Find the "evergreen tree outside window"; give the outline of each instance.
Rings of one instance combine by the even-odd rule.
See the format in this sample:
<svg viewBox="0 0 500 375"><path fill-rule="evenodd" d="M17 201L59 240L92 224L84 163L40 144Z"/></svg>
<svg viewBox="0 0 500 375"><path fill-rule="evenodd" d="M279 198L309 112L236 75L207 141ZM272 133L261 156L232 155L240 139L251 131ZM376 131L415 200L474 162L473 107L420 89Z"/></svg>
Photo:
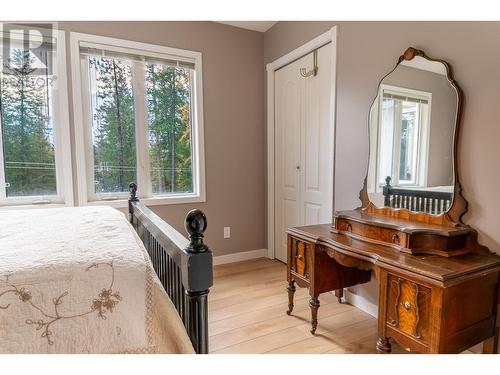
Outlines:
<svg viewBox="0 0 500 375"><path fill-rule="evenodd" d="M187 69L158 64L148 64L146 80L147 90L148 126L149 144L149 154L151 167L152 194L181 193L189 193L193 192L191 154L190 109L190 73Z"/></svg>
<svg viewBox="0 0 500 375"><path fill-rule="evenodd" d="M136 159L134 113L131 68L127 61L122 61L117 59L94 56L88 57L90 93L91 91L92 129L92 139L94 159L94 171L95 193L124 192L128 190L128 183L136 180Z"/></svg>
<svg viewBox="0 0 500 375"><path fill-rule="evenodd" d="M47 74L44 76L34 75L36 58L30 51L22 48L12 48L9 59L12 69L2 71L0 86L2 133L4 156L5 184L6 197L25 196L52 196L57 195L55 167L55 160L53 136L51 91L52 77ZM45 51L43 58L50 52Z"/></svg>
<svg viewBox="0 0 500 375"><path fill-rule="evenodd" d="M0 206L27 204L72 204L72 189L68 181L71 177L71 159L64 161L63 152L69 152L69 134L67 114L65 70L64 50L59 46L64 46L64 35L55 30L9 24L2 24L0 35L1 68L0 73Z"/></svg>
<svg viewBox="0 0 500 375"><path fill-rule="evenodd" d="M138 182L139 196L154 204L204 201L204 178L201 100L201 53L89 35L72 33L72 55L79 60L80 80L74 87L83 102L80 108L75 107L75 113L82 112L82 147L86 156L79 167L86 171L85 183L87 196L79 200L83 203L104 201L117 207L127 196L129 182ZM118 201L115 205L109 201Z"/></svg>

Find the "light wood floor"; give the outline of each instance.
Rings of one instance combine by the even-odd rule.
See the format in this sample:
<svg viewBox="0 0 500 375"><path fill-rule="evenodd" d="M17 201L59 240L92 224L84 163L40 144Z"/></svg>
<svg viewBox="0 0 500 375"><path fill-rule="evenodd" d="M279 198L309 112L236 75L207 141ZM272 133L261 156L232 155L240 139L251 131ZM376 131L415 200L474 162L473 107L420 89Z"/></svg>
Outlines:
<svg viewBox="0 0 500 375"><path fill-rule="evenodd" d="M314 336L310 334L310 313L308 291L298 287L295 296L295 307L292 316L286 315L287 304L286 281L286 266L277 260L258 259L249 261L216 266L214 270L214 285L209 295L209 320L210 352L216 353L376 353L375 346L377 338L377 320L368 314L348 304L339 304L333 295L326 293L320 296L321 306L318 313L318 328ZM393 342L393 352L404 352Z"/></svg>

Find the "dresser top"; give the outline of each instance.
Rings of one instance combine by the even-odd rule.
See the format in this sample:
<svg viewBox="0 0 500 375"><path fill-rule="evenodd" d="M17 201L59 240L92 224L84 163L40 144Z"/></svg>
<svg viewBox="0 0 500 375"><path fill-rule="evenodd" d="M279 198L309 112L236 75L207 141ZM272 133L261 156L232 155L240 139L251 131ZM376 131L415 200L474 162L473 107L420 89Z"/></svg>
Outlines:
<svg viewBox="0 0 500 375"><path fill-rule="evenodd" d="M345 218L366 224L375 225L382 227L398 230L407 233L420 233L424 232L429 233L435 233L444 236L454 236L468 233L472 231L470 227L463 225L453 227L449 227L428 223L381 215L366 212L362 210L349 210L347 211L339 211L335 213L335 217L340 218Z"/></svg>
<svg viewBox="0 0 500 375"><path fill-rule="evenodd" d="M475 253L470 253L449 258L436 255L414 255L403 253L389 246L370 243L338 233L332 232L332 224L317 225L289 228L288 233L316 243L346 255L376 264L384 265L418 274L441 283L448 282L462 277L466 277L479 272L484 272L494 269L500 269L500 257L494 254L486 255Z"/></svg>

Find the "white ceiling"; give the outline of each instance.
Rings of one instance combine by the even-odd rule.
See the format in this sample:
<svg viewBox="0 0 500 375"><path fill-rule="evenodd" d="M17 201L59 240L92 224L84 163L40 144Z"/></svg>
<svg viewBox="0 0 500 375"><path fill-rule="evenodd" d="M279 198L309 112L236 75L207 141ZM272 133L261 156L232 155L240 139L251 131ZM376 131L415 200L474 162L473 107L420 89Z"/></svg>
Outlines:
<svg viewBox="0 0 500 375"><path fill-rule="evenodd" d="M241 28L257 31L261 32L265 32L269 29L275 24L278 22L276 21L222 21L216 21L219 23L225 24Z"/></svg>

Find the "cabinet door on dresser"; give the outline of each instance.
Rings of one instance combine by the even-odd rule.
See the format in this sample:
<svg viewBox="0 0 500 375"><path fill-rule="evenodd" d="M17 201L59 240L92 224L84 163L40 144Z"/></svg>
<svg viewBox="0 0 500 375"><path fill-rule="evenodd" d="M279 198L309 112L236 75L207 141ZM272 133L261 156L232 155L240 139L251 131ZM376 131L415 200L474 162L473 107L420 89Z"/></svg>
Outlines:
<svg viewBox="0 0 500 375"><path fill-rule="evenodd" d="M429 344L430 340L429 324L431 304L431 289L409 280L390 274L388 276L388 291L386 320L387 324L396 330L408 336L425 344Z"/></svg>
<svg viewBox="0 0 500 375"><path fill-rule="evenodd" d="M432 332L434 327L439 324L439 317L433 317L432 304L433 290L430 286L424 285L420 281L383 271L384 276L381 285L379 316L379 332L382 336L391 337L401 344L403 347L413 351L426 353L431 352L431 348L433 341Z"/></svg>
<svg viewBox="0 0 500 375"><path fill-rule="evenodd" d="M310 278L313 268L313 260L314 244L289 236L288 241L288 257L287 264L289 265L291 273L299 278L309 282Z"/></svg>
<svg viewBox="0 0 500 375"><path fill-rule="evenodd" d="M497 310L497 299L499 275L498 271L492 271L467 275L456 279L444 285L430 285L415 275L415 278L403 276L381 269L380 276L379 334L382 339L382 346L387 338L392 338L407 350L424 353L460 353L485 340L495 336L495 325Z"/></svg>

